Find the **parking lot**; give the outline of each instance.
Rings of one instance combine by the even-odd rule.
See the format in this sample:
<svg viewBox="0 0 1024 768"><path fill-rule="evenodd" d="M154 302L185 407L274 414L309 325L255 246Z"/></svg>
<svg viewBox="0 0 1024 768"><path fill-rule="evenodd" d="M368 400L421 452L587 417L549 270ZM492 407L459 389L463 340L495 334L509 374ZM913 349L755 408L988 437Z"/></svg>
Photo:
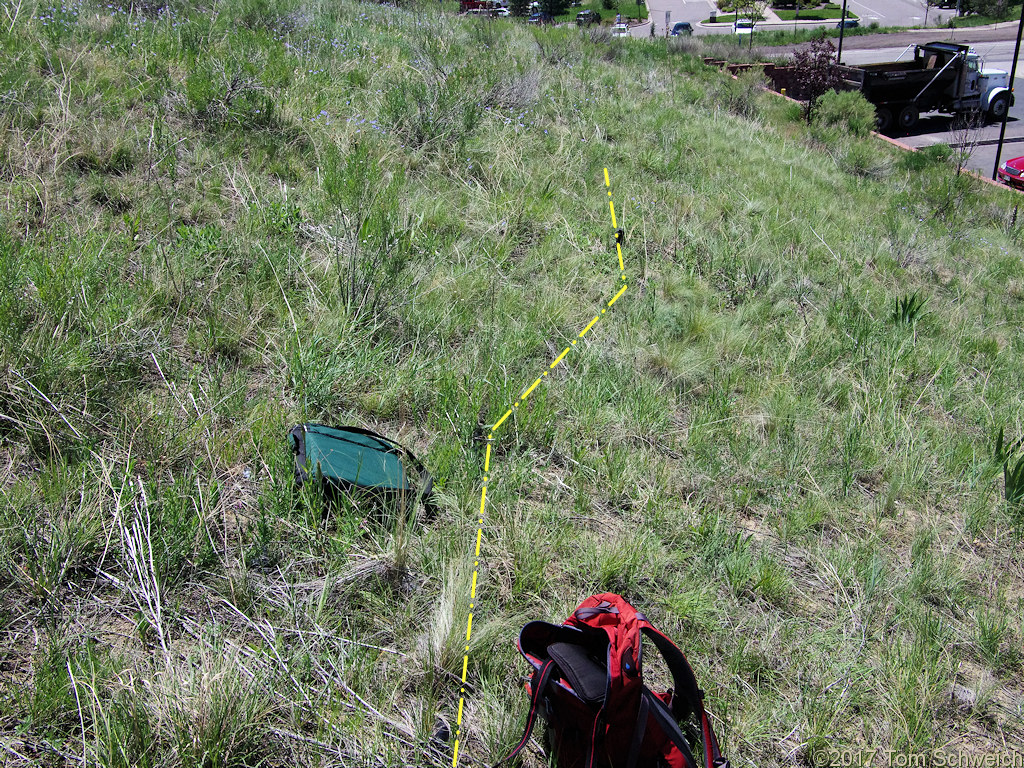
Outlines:
<svg viewBox="0 0 1024 768"><path fill-rule="evenodd" d="M865 25L876 22L881 26L922 26L927 21L928 26L940 26L954 11L933 8L926 9L925 0L848 0L848 10L860 18L861 23ZM708 18L717 7L713 0L648 0L648 12L656 27L656 33L664 34L667 11L670 24L679 21L687 21L694 24L694 34L722 34L722 28L700 26L700 22ZM647 37L650 33L649 25L645 24L633 29L632 34Z"/></svg>

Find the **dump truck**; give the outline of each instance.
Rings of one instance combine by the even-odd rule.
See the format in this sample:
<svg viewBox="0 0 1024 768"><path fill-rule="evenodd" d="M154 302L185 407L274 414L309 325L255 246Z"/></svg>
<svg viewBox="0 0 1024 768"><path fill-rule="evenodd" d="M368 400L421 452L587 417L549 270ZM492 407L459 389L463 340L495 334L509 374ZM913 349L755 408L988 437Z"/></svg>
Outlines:
<svg viewBox="0 0 1024 768"><path fill-rule="evenodd" d="M876 108L878 130L884 133L897 128L908 130L915 126L921 113L936 111L951 114L982 114L993 120L1002 120L1008 108L1013 105L1013 95L1009 85L1009 75L1006 71L985 68L982 58L967 45L947 42L933 42L914 46L914 59L856 66L842 65L838 68L846 88L860 91Z"/></svg>

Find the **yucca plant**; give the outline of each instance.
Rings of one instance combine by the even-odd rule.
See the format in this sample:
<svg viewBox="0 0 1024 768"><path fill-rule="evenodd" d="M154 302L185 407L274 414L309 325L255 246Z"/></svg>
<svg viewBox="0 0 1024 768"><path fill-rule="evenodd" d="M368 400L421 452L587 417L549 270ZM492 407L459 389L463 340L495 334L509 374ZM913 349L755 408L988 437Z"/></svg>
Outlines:
<svg viewBox="0 0 1024 768"><path fill-rule="evenodd" d="M1002 465L1004 478L1004 493L1007 502L1014 505L1024 504L1024 454L1021 449L1024 445L1024 438L1019 438L1015 441L1006 444L1004 436L1004 428L1001 427L997 436L994 452L994 458L996 462Z"/></svg>
<svg viewBox="0 0 1024 768"><path fill-rule="evenodd" d="M897 324L912 325L916 324L924 315L924 310L928 302L928 298L920 296L919 292L916 292L895 298L892 318Z"/></svg>

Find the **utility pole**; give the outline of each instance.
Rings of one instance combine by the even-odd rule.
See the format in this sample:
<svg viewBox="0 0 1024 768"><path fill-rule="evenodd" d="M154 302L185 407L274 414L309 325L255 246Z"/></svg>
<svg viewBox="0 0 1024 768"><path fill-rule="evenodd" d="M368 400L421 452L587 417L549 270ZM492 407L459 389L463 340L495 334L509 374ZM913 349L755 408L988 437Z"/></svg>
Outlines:
<svg viewBox="0 0 1024 768"><path fill-rule="evenodd" d="M842 48L845 29L845 23L847 11L847 0L843 0L843 4L841 16L840 31L837 58L837 64L841 64Z"/></svg>
<svg viewBox="0 0 1024 768"><path fill-rule="evenodd" d="M1013 61L1009 75L1010 99L1008 99L1006 110L1003 116L1001 126L995 161L992 174L992 179L996 180L1000 160L1004 141L1007 122L1009 114L1010 102L1013 98L1015 75L1021 45L1022 35L1024 31L1024 4L1022 4L1020 22L1019 22Z"/></svg>

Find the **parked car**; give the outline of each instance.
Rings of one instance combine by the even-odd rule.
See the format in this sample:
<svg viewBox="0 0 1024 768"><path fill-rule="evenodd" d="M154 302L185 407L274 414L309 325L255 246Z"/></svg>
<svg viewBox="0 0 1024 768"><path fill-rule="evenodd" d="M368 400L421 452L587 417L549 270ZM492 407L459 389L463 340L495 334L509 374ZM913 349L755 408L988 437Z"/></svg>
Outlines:
<svg viewBox="0 0 1024 768"><path fill-rule="evenodd" d="M496 10L494 15L498 17L508 17L512 15L509 9L504 7L501 7Z"/></svg>
<svg viewBox="0 0 1024 768"><path fill-rule="evenodd" d="M576 22L578 26L588 26L600 22L600 15L597 11L590 9L586 9L577 13Z"/></svg>
<svg viewBox="0 0 1024 768"><path fill-rule="evenodd" d="M848 19L841 20L836 26L837 29L851 29L859 27L859 20L852 18L846 18Z"/></svg>
<svg viewBox="0 0 1024 768"><path fill-rule="evenodd" d="M611 33L613 37L621 37L628 36L629 32L628 25L624 23L617 23L612 26Z"/></svg>
<svg viewBox="0 0 1024 768"><path fill-rule="evenodd" d="M1020 156L1006 161L1000 165L997 171L998 179L1009 186L1024 190L1024 156Z"/></svg>
<svg viewBox="0 0 1024 768"><path fill-rule="evenodd" d="M671 36L685 36L693 34L693 28L690 22L681 21L674 24L670 33Z"/></svg>
<svg viewBox="0 0 1024 768"><path fill-rule="evenodd" d="M553 17L549 14L541 12L536 12L531 14L528 20L528 23L535 24L545 24L553 22Z"/></svg>
<svg viewBox="0 0 1024 768"><path fill-rule="evenodd" d="M733 25L733 33L739 36L752 34L755 29L755 25L753 21L749 19L737 19Z"/></svg>

